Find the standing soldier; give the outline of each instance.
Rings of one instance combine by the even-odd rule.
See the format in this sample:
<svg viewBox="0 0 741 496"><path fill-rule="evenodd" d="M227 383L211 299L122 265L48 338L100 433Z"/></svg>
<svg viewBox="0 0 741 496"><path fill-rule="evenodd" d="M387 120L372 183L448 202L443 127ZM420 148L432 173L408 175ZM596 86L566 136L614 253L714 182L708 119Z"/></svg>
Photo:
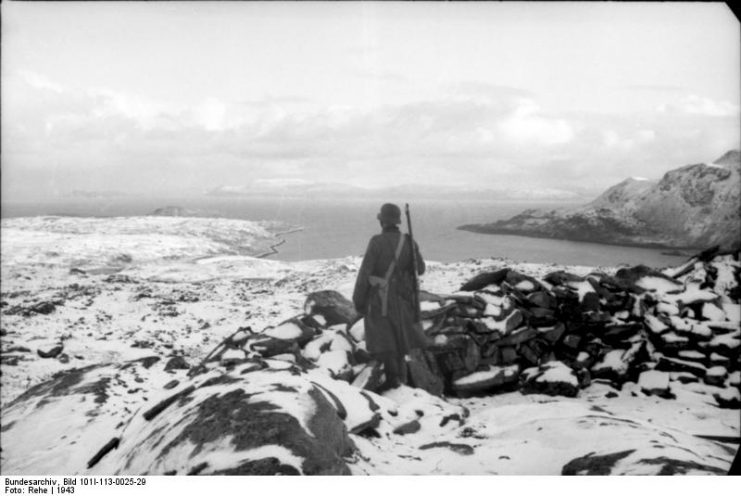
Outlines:
<svg viewBox="0 0 741 496"><path fill-rule="evenodd" d="M412 249L416 250L417 272L423 275L425 266L417 245L409 236L400 232L401 210L397 205L388 203L383 205L377 217L383 232L372 237L367 248L356 282L352 301L356 309L365 319L365 333L367 350L376 359L383 363L386 380L379 390L391 389L406 383L406 369L405 356L410 350L425 347L425 337L415 321L416 306L413 254Z"/></svg>

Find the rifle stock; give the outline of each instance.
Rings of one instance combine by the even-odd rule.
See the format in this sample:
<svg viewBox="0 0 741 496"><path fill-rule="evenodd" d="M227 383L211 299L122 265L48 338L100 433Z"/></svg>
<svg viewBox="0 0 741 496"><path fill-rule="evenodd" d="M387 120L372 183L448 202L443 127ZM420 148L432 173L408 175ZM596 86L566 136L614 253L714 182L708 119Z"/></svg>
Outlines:
<svg viewBox="0 0 741 496"><path fill-rule="evenodd" d="M418 322L420 321L420 310L419 293L420 289L417 269L418 265L416 245L414 241L409 205L408 202L405 206L405 210L408 229L408 233L410 238L412 252L413 274L413 300L415 320Z"/></svg>

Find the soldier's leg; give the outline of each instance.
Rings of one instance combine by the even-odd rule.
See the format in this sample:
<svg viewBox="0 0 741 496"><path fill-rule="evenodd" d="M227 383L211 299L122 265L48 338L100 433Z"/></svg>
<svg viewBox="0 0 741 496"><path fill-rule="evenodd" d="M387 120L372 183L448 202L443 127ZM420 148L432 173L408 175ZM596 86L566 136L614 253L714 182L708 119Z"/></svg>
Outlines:
<svg viewBox="0 0 741 496"><path fill-rule="evenodd" d="M378 355L378 359L383 363L384 369L384 373L386 378L384 383L380 389L382 391L398 387L402 382L402 369L401 365L402 361L400 361L397 353L391 352L387 352Z"/></svg>

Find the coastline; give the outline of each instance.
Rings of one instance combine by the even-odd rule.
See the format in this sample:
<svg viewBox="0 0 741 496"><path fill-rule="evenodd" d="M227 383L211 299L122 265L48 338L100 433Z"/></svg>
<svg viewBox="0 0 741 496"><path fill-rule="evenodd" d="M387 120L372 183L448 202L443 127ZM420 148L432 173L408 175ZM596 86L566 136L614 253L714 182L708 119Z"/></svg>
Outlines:
<svg viewBox="0 0 741 496"><path fill-rule="evenodd" d="M270 245L269 250L260 254L256 255L256 258L267 258L270 256L276 255L280 252L276 249L287 242L284 236L305 230L305 228L301 227L296 227L298 228L293 228L286 231L282 231L274 234L279 238L278 242Z"/></svg>
<svg viewBox="0 0 741 496"><path fill-rule="evenodd" d="M647 242L611 240L607 240L596 237L578 237L556 236L544 233L502 228L482 228L477 225L463 225L455 228L458 230L486 235L505 235L518 236L527 238L546 239L586 243L600 244L600 245L661 250L668 250L677 252L699 252L709 247L699 247L679 245L674 245L658 242ZM673 254L668 256L686 256L682 253L681 255Z"/></svg>

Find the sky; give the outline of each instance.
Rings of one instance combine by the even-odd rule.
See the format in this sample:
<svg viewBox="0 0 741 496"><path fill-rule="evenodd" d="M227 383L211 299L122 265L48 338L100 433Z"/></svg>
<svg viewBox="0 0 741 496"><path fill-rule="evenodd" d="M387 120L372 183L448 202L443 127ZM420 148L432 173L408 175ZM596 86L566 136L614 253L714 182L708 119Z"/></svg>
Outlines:
<svg viewBox="0 0 741 496"><path fill-rule="evenodd" d="M67 195L72 191L115 191L143 195L201 194L216 188L268 185L298 188L307 183L337 183L376 188L403 184L478 189L526 188L597 192L632 175L657 179L666 171L686 164L711 161L740 145L741 36L738 21L723 3L606 3L246 2L2 2L2 201L30 201Z"/></svg>

